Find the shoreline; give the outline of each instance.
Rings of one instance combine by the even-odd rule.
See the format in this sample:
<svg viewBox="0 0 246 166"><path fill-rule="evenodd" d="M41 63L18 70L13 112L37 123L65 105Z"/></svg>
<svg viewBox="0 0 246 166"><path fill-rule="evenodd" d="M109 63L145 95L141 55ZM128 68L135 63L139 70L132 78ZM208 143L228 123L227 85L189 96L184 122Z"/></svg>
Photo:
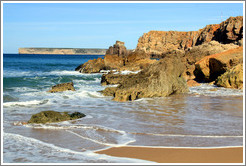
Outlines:
<svg viewBox="0 0 246 166"><path fill-rule="evenodd" d="M130 158L139 159L161 163L243 163L243 146L227 147L210 147L212 148L207 147L203 148L195 147L158 147L153 147L133 146L124 146L120 147L110 147L112 148L96 151L94 152L100 154L105 154L110 156L119 157L125 157Z"/></svg>

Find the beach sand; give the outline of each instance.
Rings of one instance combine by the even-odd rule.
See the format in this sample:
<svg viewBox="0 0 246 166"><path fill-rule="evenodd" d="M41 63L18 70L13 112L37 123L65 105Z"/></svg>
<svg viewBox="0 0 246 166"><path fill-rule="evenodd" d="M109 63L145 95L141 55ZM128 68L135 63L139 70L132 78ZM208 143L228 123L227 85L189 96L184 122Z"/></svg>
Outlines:
<svg viewBox="0 0 246 166"><path fill-rule="evenodd" d="M242 163L243 161L243 147L216 148L207 149L183 148L160 148L138 147L132 147L128 146L130 147L114 147L109 149L98 151L96 153L119 157L124 157L140 159L152 161L160 163Z"/></svg>

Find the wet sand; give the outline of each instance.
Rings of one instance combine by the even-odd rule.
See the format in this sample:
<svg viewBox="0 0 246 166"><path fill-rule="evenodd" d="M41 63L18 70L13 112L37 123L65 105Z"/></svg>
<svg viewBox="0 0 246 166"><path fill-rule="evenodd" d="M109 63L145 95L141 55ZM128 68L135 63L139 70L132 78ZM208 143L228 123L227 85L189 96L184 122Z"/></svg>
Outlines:
<svg viewBox="0 0 246 166"><path fill-rule="evenodd" d="M160 163L242 163L243 161L243 147L216 148L207 149L177 148L160 148L138 147L132 147L128 146L130 147L115 147L108 149L100 151L97 151L96 153L119 157L124 157L140 159L152 161Z"/></svg>

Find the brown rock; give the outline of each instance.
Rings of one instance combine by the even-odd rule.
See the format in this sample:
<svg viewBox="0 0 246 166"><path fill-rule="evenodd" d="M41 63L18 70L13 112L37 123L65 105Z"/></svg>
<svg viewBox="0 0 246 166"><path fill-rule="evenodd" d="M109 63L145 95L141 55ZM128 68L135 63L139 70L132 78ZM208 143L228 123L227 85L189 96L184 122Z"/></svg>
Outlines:
<svg viewBox="0 0 246 166"><path fill-rule="evenodd" d="M58 92L67 91L68 90L75 91L73 84L73 82L68 82L70 83L66 83L58 84L54 86L52 86L52 89L47 92L49 92L53 93Z"/></svg>
<svg viewBox="0 0 246 166"><path fill-rule="evenodd" d="M194 80L191 80L187 81L188 88L189 87L199 86L202 85Z"/></svg>
<svg viewBox="0 0 246 166"><path fill-rule="evenodd" d="M225 21L220 24L220 28L215 32L214 36L214 40L216 40L222 43L234 43L238 44L238 43L243 37L243 16L239 16L235 17L231 17L229 18Z"/></svg>
<svg viewBox="0 0 246 166"><path fill-rule="evenodd" d="M123 66L124 66L125 62L124 58L120 56L116 55L118 54L110 55L106 54L104 58L104 62L105 66L106 66L111 69L117 69Z"/></svg>
<svg viewBox="0 0 246 166"><path fill-rule="evenodd" d="M120 57L126 57L128 54L128 52L125 46L124 47L124 42L119 41L115 41L117 42L112 46L111 45L107 51L106 50L106 55L118 55Z"/></svg>
<svg viewBox="0 0 246 166"><path fill-rule="evenodd" d="M138 41L137 50L142 50L146 52L147 54L152 56L155 55L160 55L169 51L177 49L182 49L182 50L186 49L195 45L194 40L193 40L198 34L199 33L195 31L187 32L167 31L151 31L147 33L146 33L141 37L140 37Z"/></svg>
<svg viewBox="0 0 246 166"><path fill-rule="evenodd" d="M127 79L132 75L134 74L125 75L119 74L115 74L111 73L109 74L103 74L101 78L101 83L103 86L106 85L111 85L120 84L123 80Z"/></svg>
<svg viewBox="0 0 246 166"><path fill-rule="evenodd" d="M228 88L243 89L243 64L241 64L243 63L239 64L235 66L231 69L227 71L222 75L218 77L215 83L218 86L220 86Z"/></svg>
<svg viewBox="0 0 246 166"><path fill-rule="evenodd" d="M165 58L151 65L139 73L131 76L123 80L118 87L114 89L115 91L113 95L115 101L123 101L134 100L139 98L150 97L155 97L168 96L175 93L180 93L187 92L188 88L185 80L181 76L185 66L181 63L180 59L168 57Z"/></svg>
<svg viewBox="0 0 246 166"><path fill-rule="evenodd" d="M238 47L238 48L228 50L221 53L219 53L204 57L204 58L197 62L196 61L194 74L196 75L196 79L199 80L203 80L208 82L213 81L220 75L224 73L227 70L240 63L242 63L243 59L243 49L242 47Z"/></svg>
<svg viewBox="0 0 246 166"><path fill-rule="evenodd" d="M107 67L106 67L103 59L102 58L98 58L98 59L89 60L89 61L79 66L75 69L75 71L79 71L81 73L99 73L101 69L102 70L107 70Z"/></svg>
<svg viewBox="0 0 246 166"><path fill-rule="evenodd" d="M173 50L186 50L192 47L213 41L217 41L224 44L233 43L238 45L242 45L243 31L243 19L242 15L237 17L231 17L226 20L220 24L215 24L209 25L197 31L184 32L172 31L150 31L147 33L145 33L139 38L136 50L141 50L145 51L148 55L153 56L159 56Z"/></svg>

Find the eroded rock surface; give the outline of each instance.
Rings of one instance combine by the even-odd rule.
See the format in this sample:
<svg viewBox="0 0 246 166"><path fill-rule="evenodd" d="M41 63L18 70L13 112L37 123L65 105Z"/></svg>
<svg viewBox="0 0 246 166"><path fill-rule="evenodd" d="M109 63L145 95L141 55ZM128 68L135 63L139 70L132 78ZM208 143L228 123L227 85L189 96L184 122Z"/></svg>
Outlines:
<svg viewBox="0 0 246 166"><path fill-rule="evenodd" d="M73 85L73 82L68 82L70 83L64 83L58 84L54 86L52 86L52 89L47 92L49 92L53 93L58 92L67 91L68 90L75 91L75 89Z"/></svg>
<svg viewBox="0 0 246 166"><path fill-rule="evenodd" d="M42 124L48 123L52 123L64 121L77 119L87 116L84 114L79 112L75 112L71 114L70 114L66 112L47 111L42 111L42 112L32 115L31 119L27 122L30 123L44 123Z"/></svg>
<svg viewBox="0 0 246 166"><path fill-rule="evenodd" d="M241 46L243 43L243 16L236 17L231 17L219 24L215 24L209 25L197 31L184 32L172 31L152 31L145 33L139 38L136 50L141 50L145 51L148 55L155 56L159 56L166 53L176 49L181 50L186 50L192 47L213 41L217 41L223 44L227 44L231 43L236 44Z"/></svg>
<svg viewBox="0 0 246 166"><path fill-rule="evenodd" d="M195 69L194 74L196 75L196 79L201 81L205 81L208 82L213 81L219 76L238 64L244 63L243 62L243 48L241 47L237 47L239 48L232 49L219 53L207 56L202 59L195 64Z"/></svg>
<svg viewBox="0 0 246 166"><path fill-rule="evenodd" d="M153 97L157 97L168 96L175 93L183 93L189 91L185 80L181 76L185 68L184 64L179 59L171 57L165 57L165 58L151 65L146 69L137 74L129 76L122 80L117 88L113 87L106 88L103 92L103 94L114 96L114 101L129 101L134 100L140 98Z"/></svg>
<svg viewBox="0 0 246 166"><path fill-rule="evenodd" d="M225 73L218 77L215 83L217 86L221 86L227 88L243 89L243 64L241 64L243 63L239 64L235 66L229 70L225 72Z"/></svg>

